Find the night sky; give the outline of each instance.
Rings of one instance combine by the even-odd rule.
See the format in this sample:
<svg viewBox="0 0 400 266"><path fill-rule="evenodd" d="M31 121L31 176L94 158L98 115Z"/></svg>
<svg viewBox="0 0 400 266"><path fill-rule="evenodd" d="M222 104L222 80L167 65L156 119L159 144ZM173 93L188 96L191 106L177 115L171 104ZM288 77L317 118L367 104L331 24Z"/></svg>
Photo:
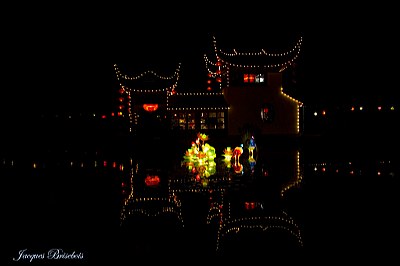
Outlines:
<svg viewBox="0 0 400 266"><path fill-rule="evenodd" d="M284 22L271 19L268 12L263 15L270 20L259 17L225 25L221 21L215 22L214 27L198 22L199 26L193 26L184 19L176 22L160 20L156 25L126 19L114 22L115 24L88 22L82 25L76 24L60 23L56 29L47 21L28 23L5 33L6 53L4 84L2 90L2 115L7 117L29 113L76 111L99 111L112 109L115 84L114 63L126 65L134 69L154 68L169 73L175 69L179 61L182 63L181 74L186 87L195 87L199 84L204 65L203 57L204 51L211 43L212 33L219 40L241 45L245 47L290 47L299 36L303 36L303 46L298 63L298 83L294 95L307 104L339 104L353 102L399 102L394 94L397 84L397 63L399 42L394 34L394 26L389 15L378 21L367 15L355 17L353 11L347 11L342 14L333 11L327 16L322 13L311 17L299 15L295 17L287 15Z"/></svg>

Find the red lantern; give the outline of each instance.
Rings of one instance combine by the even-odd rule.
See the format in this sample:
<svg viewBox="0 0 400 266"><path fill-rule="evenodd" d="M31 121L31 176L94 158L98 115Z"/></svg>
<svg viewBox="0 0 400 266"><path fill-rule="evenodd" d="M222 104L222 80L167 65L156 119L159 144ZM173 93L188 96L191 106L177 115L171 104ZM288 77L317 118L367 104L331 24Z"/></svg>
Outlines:
<svg viewBox="0 0 400 266"><path fill-rule="evenodd" d="M145 179L145 184L148 186L155 186L159 185L160 181L160 179L158 175L147 175Z"/></svg>
<svg viewBox="0 0 400 266"><path fill-rule="evenodd" d="M158 104L143 104L144 111L145 110L149 112L152 112L157 110L158 108Z"/></svg>

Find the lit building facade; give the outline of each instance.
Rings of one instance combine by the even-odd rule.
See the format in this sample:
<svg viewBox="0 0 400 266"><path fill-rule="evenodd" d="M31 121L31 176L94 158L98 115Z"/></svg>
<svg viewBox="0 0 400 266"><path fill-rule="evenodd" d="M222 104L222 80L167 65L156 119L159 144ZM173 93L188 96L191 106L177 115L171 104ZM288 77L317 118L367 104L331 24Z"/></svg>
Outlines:
<svg viewBox="0 0 400 266"><path fill-rule="evenodd" d="M228 135L239 135L245 125L250 126L258 130L261 135L299 135L301 132L301 116L303 104L297 100L285 93L283 87L283 72L287 70L296 60L300 52L301 43L301 39L294 45L293 49L277 54L268 52L263 49L255 52L240 52L236 49L232 49L228 52L223 50L217 46L215 37L213 41L214 47L213 52L204 56L209 75L215 82L211 83L219 83L219 87L210 89L219 89L224 95L226 101L229 106L228 117Z"/></svg>
<svg viewBox="0 0 400 266"><path fill-rule="evenodd" d="M277 54L268 53L263 49L256 53L240 52L233 48L230 53L218 48L214 37L211 53L204 53L205 78L204 89L193 91L180 87L180 63L171 75L164 75L152 70L147 70L140 73L127 73L118 66L114 65L121 92L120 99L121 104L119 114L129 119L130 131L135 133L151 128L159 132L166 130L175 132L179 135L200 131L209 134L234 136L241 134L246 125L256 129L260 135L301 135L301 115L302 103L285 93L282 86L283 72L289 68L296 60L300 52L302 38L295 44L293 49Z"/></svg>

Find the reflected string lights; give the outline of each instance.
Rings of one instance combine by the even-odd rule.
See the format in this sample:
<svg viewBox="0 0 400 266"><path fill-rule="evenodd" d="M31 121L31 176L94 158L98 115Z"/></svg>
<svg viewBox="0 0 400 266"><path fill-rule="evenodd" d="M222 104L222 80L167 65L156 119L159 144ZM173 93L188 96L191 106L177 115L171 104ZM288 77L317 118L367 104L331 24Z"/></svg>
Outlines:
<svg viewBox="0 0 400 266"><path fill-rule="evenodd" d="M173 214L177 218L183 228L184 226L181 209L181 202L175 193L168 193L168 195L164 197L155 197L150 195L148 196L144 195L143 190L141 191L135 187L135 179L139 178L139 164L136 162L135 169L131 166L129 185L130 194L125 198L124 197L120 215L120 224L122 225L127 218L128 217L134 215L138 215L150 217L154 217L159 216L165 214ZM146 177L143 181L147 186L146 182L147 178ZM154 175L148 175L147 177L154 177ZM152 185L148 186L152 188ZM123 195L125 190L123 189Z"/></svg>
<svg viewBox="0 0 400 266"><path fill-rule="evenodd" d="M225 193L219 193L213 197L214 201L210 203L210 208L207 217L207 224L212 224L214 220L218 225L216 241L216 251L218 252L222 249L225 238L233 234L245 234L251 232L255 232L262 233L268 231L275 231L275 230L287 232L290 236L294 237L299 247L303 247L303 243L300 228L295 222L293 218L289 216L286 212L281 210L277 215L268 215L264 207L265 203L261 201L248 200L244 199L238 202L233 203L223 195Z"/></svg>
<svg viewBox="0 0 400 266"><path fill-rule="evenodd" d="M33 173L42 174L41 169L83 169L105 169L120 186L122 199L120 213L120 225L126 224L127 219L138 217L160 218L166 216L173 216L177 220L180 227L187 229L185 225L185 213L182 208L186 203L182 194L195 193L208 201L209 207L208 211L204 218L204 224L213 230L213 243L217 252L223 250L227 242L233 237L254 232L267 236L271 232L282 232L293 240L300 247L304 246L301 228L296 222L296 217L292 217L282 208L272 211L266 209L271 204L265 199L243 197L238 200L232 200L232 194L246 190L250 180L245 180L246 176L237 174L229 176L234 170L217 171L216 175L211 175L206 186L193 179L186 171L178 172L168 172L167 176L151 173L146 173L147 169L141 169L141 164L130 158L126 160L114 160L102 155L91 152L86 152L77 155L68 153L58 157L41 157L28 160L6 157L0 158L0 168L12 171L19 169L31 169ZM398 165L395 160L381 159L370 159L367 163L363 160L357 159L352 160L334 159L324 160L319 158L313 161L309 156L306 162L301 150L295 150L284 157L276 159L281 164L274 164L274 153L267 154L265 161L257 160L256 166L264 168L254 172L255 178L267 180L278 180L277 192L281 198L289 198L288 192L296 189L300 189L305 179L319 177L346 177L350 176L359 177L397 177L398 171ZM231 158L234 149L225 148L227 151L217 163L223 161L223 158ZM145 181L148 176L151 181L147 186ZM284 175L279 175L281 167L284 171ZM253 159L258 157L249 156Z"/></svg>

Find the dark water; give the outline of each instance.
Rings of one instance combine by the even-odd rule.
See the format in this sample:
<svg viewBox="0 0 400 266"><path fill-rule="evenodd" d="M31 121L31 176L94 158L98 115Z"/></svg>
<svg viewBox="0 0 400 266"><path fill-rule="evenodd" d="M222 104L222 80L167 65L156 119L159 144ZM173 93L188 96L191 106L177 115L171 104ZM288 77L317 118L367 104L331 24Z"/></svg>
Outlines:
<svg viewBox="0 0 400 266"><path fill-rule="evenodd" d="M360 141L356 139L306 138L299 142L257 140L257 155L253 173L237 174L220 163L225 145L235 147L241 143L209 141L216 149L217 171L205 185L195 180L180 163L191 142L175 143L167 139L155 139L121 147L124 142L107 146L95 141L90 144L84 142L74 145L31 145L28 150L21 146L3 153L1 160L1 177L6 185L2 189L4 207L5 255L6 265L28 264L27 258L14 261L20 251L26 249L25 254L46 254L45 258L36 258L31 262L46 265L94 264L104 262L116 265L147 263L171 262L196 263L231 262L237 260L271 262L294 262L307 261L325 264L331 261L342 262L350 258L360 262L374 258L396 260L399 248L399 168L398 143L392 140ZM64 253L79 255L74 257L48 259L47 252L52 249L62 249ZM146 176L160 177L158 185L149 186L144 183Z"/></svg>

